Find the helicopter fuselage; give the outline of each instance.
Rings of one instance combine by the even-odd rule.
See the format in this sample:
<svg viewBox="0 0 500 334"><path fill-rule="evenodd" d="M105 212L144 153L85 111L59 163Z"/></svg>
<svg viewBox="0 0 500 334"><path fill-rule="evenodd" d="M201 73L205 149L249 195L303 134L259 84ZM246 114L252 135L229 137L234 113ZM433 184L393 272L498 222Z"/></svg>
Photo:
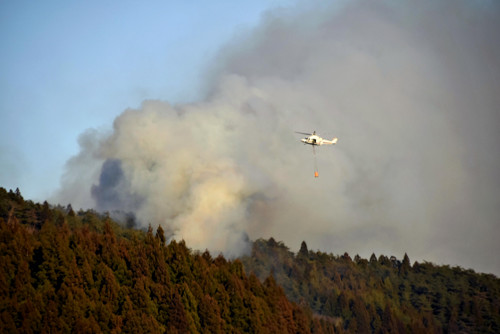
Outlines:
<svg viewBox="0 0 500 334"><path fill-rule="evenodd" d="M322 143L322 141L320 137L316 136L312 136L301 139L301 140L303 143L311 145L315 145L320 146Z"/></svg>
<svg viewBox="0 0 500 334"><path fill-rule="evenodd" d="M336 144L336 143L338 139L335 137L330 141L331 140L326 140L316 135L311 135L311 136L301 139L301 143L302 142L305 144L320 146L325 144L330 145Z"/></svg>

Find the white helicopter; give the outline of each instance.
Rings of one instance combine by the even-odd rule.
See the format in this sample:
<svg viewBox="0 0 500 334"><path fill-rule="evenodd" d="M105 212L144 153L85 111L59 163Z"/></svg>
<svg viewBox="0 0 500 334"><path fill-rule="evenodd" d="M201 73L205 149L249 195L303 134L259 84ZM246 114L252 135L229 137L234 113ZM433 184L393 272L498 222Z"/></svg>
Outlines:
<svg viewBox="0 0 500 334"><path fill-rule="evenodd" d="M328 140L324 139L315 133L317 132L315 131L314 130L312 134L303 132L297 132L295 133L304 134L308 136L300 140L305 144L313 145L312 146L312 147L314 155L314 165L315 169L314 173L314 177L317 178L319 177L319 174L317 166L315 146L328 145L334 145L338 142L338 138L333 136L332 140Z"/></svg>
<svg viewBox="0 0 500 334"><path fill-rule="evenodd" d="M312 134L303 132L295 132L297 133L306 135L308 136L300 140L305 144L313 145L313 147L315 146L328 145L333 145L337 143L339 138L335 137L334 136L332 140L328 140L324 139L315 133L317 132L315 131L314 130Z"/></svg>

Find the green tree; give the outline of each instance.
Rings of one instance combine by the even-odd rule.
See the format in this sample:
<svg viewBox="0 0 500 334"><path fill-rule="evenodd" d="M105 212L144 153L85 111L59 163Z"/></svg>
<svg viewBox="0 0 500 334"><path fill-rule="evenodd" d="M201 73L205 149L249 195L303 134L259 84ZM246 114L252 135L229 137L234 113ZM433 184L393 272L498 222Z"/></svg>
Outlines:
<svg viewBox="0 0 500 334"><path fill-rule="evenodd" d="M298 255L301 256L306 257L306 259L309 255L309 253L306 242L304 241L302 241L300 249Z"/></svg>

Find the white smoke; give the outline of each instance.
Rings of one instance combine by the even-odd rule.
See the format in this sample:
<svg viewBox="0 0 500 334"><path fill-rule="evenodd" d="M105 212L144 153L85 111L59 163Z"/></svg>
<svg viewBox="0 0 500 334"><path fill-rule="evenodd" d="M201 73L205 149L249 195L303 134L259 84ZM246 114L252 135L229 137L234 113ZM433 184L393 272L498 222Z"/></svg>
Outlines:
<svg viewBox="0 0 500 334"><path fill-rule="evenodd" d="M500 264L497 260L500 210L499 97L499 11L498 4L448 1L411 3L369 2L360 1L338 8L321 5L271 12L264 18L260 27L222 49L206 85L208 94L201 102L172 106L162 101L145 101L139 109L126 111L115 120L113 132L107 136L86 133L81 138L82 153L70 161L62 190L63 198L84 206L90 203L100 210L132 211L143 226L162 224L174 239L184 238L190 247L237 255L247 248L247 238L274 237L293 247L305 239L310 248L339 253L346 251L368 257L372 252L401 256L406 251L413 260L431 260L500 273ZM325 137L339 136L340 140L336 147L320 147L317 151L319 178L314 178L313 152L309 146L303 146L294 131L314 131ZM72 196L82 189L87 189L82 197Z"/></svg>

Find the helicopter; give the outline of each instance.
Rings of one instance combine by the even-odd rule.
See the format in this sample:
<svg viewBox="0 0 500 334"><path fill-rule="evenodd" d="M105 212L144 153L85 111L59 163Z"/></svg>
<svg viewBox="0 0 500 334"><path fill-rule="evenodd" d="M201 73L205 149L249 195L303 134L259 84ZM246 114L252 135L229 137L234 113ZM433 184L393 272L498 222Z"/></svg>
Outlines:
<svg viewBox="0 0 500 334"><path fill-rule="evenodd" d="M316 158L316 153L315 146L328 145L334 145L338 142L338 138L333 136L332 140L328 140L324 139L318 135L317 135L315 130L312 134L303 132L297 132L296 130L296 133L307 135L308 136L300 140L305 144L313 145L312 146L314 157L314 166L315 168L314 173L314 177L318 179L319 175Z"/></svg>
<svg viewBox="0 0 500 334"><path fill-rule="evenodd" d="M324 139L315 133L317 132L315 131L314 130L312 134L303 132L297 132L296 130L296 133L307 135L308 136L300 140L305 144L313 145L313 147L315 146L328 145L333 145L337 143L338 139L338 138L334 136L332 140L328 140Z"/></svg>

